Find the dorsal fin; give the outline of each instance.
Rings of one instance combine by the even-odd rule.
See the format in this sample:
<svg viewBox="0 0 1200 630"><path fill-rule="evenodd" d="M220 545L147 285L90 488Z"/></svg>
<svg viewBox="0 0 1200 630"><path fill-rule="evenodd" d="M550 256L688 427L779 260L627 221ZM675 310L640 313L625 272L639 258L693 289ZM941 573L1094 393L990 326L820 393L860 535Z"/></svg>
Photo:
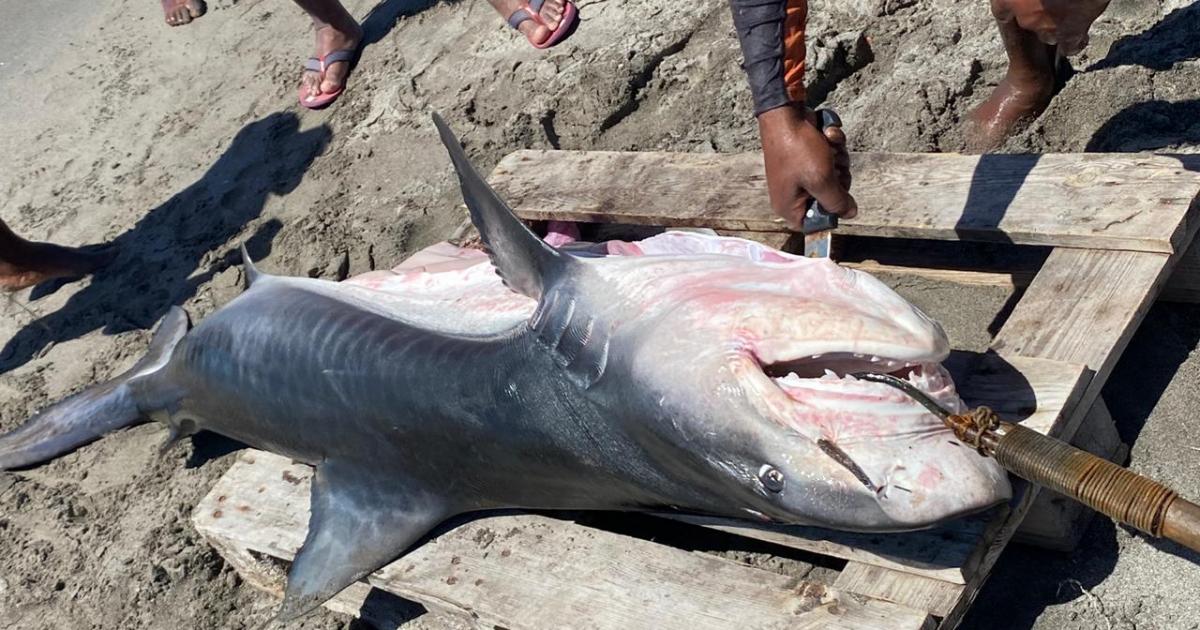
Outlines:
<svg viewBox="0 0 1200 630"><path fill-rule="evenodd" d="M255 266L248 252L244 243L240 244L240 251L242 259L245 278L245 289L251 286L263 275Z"/></svg>
<svg viewBox="0 0 1200 630"><path fill-rule="evenodd" d="M545 290L565 275L576 261L551 247L529 230L479 174L467 158L461 145L440 116L434 112L433 119L458 175L464 200L469 209L472 221L477 229L498 273L511 289L538 300Z"/></svg>

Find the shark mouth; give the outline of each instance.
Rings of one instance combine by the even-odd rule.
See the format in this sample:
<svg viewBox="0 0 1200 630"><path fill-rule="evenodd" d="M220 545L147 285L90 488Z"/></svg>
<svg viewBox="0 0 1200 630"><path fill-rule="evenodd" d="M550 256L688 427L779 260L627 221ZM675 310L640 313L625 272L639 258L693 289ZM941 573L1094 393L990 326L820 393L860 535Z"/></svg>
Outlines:
<svg viewBox="0 0 1200 630"><path fill-rule="evenodd" d="M890 489L913 491L901 485L889 482L879 466L881 448L887 443L907 443L911 445L933 439L943 439L950 431L943 422L906 394L886 384L858 379L850 375L857 373L887 374L903 379L943 407L957 414L965 409L949 374L936 359L908 361L876 355L834 352L799 359L760 365L764 379L756 378L774 418L786 427L812 440L823 453L851 474L868 491L886 500Z"/></svg>
<svg viewBox="0 0 1200 630"><path fill-rule="evenodd" d="M846 352L830 352L790 360L757 363L762 375L751 379L776 418L783 424L819 442L845 443L863 439L906 439L948 430L939 419L906 394L886 384L858 379L850 375L856 373L888 374L903 379L943 407L957 413L965 409L950 375L940 364L941 356L916 357L910 352L897 352L913 358L906 360L871 354ZM847 458L833 455L839 461Z"/></svg>
<svg viewBox="0 0 1200 630"><path fill-rule="evenodd" d="M799 359L783 361L762 365L763 372L772 379L797 378L822 378L831 374L841 376L853 373L865 372L896 375L904 377L915 368L928 364L930 362L910 362L873 355L843 352L832 352Z"/></svg>
<svg viewBox="0 0 1200 630"><path fill-rule="evenodd" d="M916 408L921 404L886 384L857 379L850 374L862 373L885 374L904 379L915 388L946 407L957 411L963 405L957 395L950 375L936 359L908 361L873 355L835 352L801 359L761 365L762 372L784 393L794 401L802 403L810 402L814 391L836 393L843 401L849 396L860 400L860 405L869 400L892 405L899 404Z"/></svg>

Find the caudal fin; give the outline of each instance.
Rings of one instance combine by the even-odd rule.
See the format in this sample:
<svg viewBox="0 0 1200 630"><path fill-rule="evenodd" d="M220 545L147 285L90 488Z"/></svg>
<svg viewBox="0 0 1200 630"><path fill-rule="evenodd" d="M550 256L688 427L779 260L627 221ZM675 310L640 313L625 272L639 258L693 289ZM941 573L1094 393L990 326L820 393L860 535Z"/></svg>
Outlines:
<svg viewBox="0 0 1200 630"><path fill-rule="evenodd" d="M93 441L112 431L144 421L130 387L131 382L156 371L167 363L175 346L187 331L189 321L184 311L175 306L163 319L154 335L147 354L128 371L107 382L92 386L40 412L19 428L0 437L0 470L24 467L43 462Z"/></svg>

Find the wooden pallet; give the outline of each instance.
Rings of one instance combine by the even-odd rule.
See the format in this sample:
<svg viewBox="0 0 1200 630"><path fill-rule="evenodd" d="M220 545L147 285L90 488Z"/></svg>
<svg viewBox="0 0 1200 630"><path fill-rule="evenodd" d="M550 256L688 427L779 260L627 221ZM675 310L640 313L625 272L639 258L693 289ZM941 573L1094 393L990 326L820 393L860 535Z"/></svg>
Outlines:
<svg viewBox="0 0 1200 630"><path fill-rule="evenodd" d="M1082 526L1082 511L1019 482L1009 505L926 532L898 535L854 535L811 528L769 528L712 519L674 518L832 559L839 571L832 583L791 578L715 557L542 515L494 516L452 528L370 577L367 583L344 592L331 608L374 617L377 624L397 623L399 614L379 592L393 593L481 626L511 628L954 628L969 608L1002 551L1027 521L1026 538L1065 549ZM1049 251L986 354L956 353L948 364L969 404L989 404L1007 418L1109 456L1123 451L1099 392L1132 334L1192 239L1200 210L1198 163L1168 156L1128 155L987 156L858 154L853 157L861 219L844 223L841 232L887 238L970 239L1047 247ZM503 159L490 180L523 218L670 226L716 226L780 244L789 237L767 210L759 155L519 151ZM246 452L195 511L195 526L250 582L277 593L282 583L281 567L297 550L306 532L309 469L264 452Z"/></svg>

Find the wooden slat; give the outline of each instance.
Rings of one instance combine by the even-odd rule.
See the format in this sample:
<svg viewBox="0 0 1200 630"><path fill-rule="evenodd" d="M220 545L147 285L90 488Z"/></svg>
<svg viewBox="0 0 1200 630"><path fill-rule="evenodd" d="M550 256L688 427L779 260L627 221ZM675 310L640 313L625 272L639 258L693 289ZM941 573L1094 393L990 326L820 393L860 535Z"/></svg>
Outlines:
<svg viewBox="0 0 1200 630"><path fill-rule="evenodd" d="M1083 418L1093 405L1113 368L1178 257L1140 252L1057 249L1051 253L1043 267L993 342L992 348L1011 361L1016 357L1036 357L1080 363L1088 367L1092 376L1075 404L1048 427L1047 434L1071 441ZM1039 495L1040 488L1022 482L1015 485L1016 496L1010 505L1010 512L988 540L977 571L968 583L956 605L938 626L948 630L957 626L982 587L995 563ZM1187 226L1185 241L1190 240L1196 225Z"/></svg>
<svg viewBox="0 0 1200 630"><path fill-rule="evenodd" d="M924 628L929 620L925 612L881 601L857 598L823 585L737 564L714 556L686 551L535 514L476 519L444 532L369 577L371 586L419 602L431 609L470 617L479 624L516 630L548 627L580 629L655 628L722 629L731 627L876 630L886 628ZM303 541L307 527L310 468L259 450L244 453L198 507L193 519L197 530L220 545L290 560Z"/></svg>
<svg viewBox="0 0 1200 630"><path fill-rule="evenodd" d="M954 606L961 594L962 586L868 564L849 562L839 575L833 586L841 590L928 611L935 616L944 617Z"/></svg>
<svg viewBox="0 0 1200 630"><path fill-rule="evenodd" d="M816 528L749 525L720 519L672 515L668 517L776 544L955 584L964 584L972 577L981 558L980 541L1004 512L982 514L954 521L929 531L886 535L855 534ZM1017 357L1010 360L993 354L977 355L958 353L953 359L957 369L952 369L962 397L970 406L988 405L1005 418L1044 432L1056 423L1064 411L1072 409L1088 381L1085 367L1061 362Z"/></svg>
<svg viewBox="0 0 1200 630"><path fill-rule="evenodd" d="M1172 253L1185 244L1186 217L1200 190L1200 173L1187 169L1179 157L1144 154L987 155L856 153L851 157L860 217L841 224L840 234L932 239L971 240ZM712 154L651 152L549 151L524 150L507 155L496 167L488 179L523 219L706 227L724 230L779 232L787 229L770 211L760 153Z"/></svg>
<svg viewBox="0 0 1200 630"><path fill-rule="evenodd" d="M1037 357L1082 364L1093 371L1093 379L1073 416L1050 433L1070 440L1083 416L1091 407L1136 328L1153 302L1170 268L1171 256L1133 252L1110 252L1091 250L1057 249L1052 254L993 341L992 348L1004 356Z"/></svg>
<svg viewBox="0 0 1200 630"><path fill-rule="evenodd" d="M966 581L971 558L984 531L995 518L994 511L984 514L963 518L932 530L901 534L859 534L834 531L820 528L761 525L710 517L664 514L663 517L706 527L795 549L890 569L947 583L963 585Z"/></svg>
<svg viewBox="0 0 1200 630"><path fill-rule="evenodd" d="M964 265L960 251L943 251L926 246L930 242L904 239L871 239L869 244L857 244L853 257L841 257L837 251L844 239L835 233L834 239L835 259L840 265L870 273L924 278L931 281L952 283L967 286L993 286L1009 290L1024 289L1032 282L1043 262L1035 257L1004 257L1003 261L988 267ZM1180 258L1159 296L1159 301L1195 304L1200 303L1200 244L1194 241ZM722 234L756 241L784 251L800 252L802 240L791 234L779 232L752 232L723 230Z"/></svg>
<svg viewBox="0 0 1200 630"><path fill-rule="evenodd" d="M397 630L413 617L416 605L391 594L380 591L363 582L352 585L327 602L325 607L335 612L356 617L367 622L371 628L379 630ZM253 552L241 546L236 540L224 537L218 532L205 536L207 541L237 572L241 578L252 586L279 598L283 596L286 580L286 563L268 554Z"/></svg>
<svg viewBox="0 0 1200 630"><path fill-rule="evenodd" d="M968 286L993 286L1011 290L1027 287L1035 275L1037 271L992 272L891 265L874 262L848 262L838 264L874 275L887 274L921 278L935 282L944 282Z"/></svg>

